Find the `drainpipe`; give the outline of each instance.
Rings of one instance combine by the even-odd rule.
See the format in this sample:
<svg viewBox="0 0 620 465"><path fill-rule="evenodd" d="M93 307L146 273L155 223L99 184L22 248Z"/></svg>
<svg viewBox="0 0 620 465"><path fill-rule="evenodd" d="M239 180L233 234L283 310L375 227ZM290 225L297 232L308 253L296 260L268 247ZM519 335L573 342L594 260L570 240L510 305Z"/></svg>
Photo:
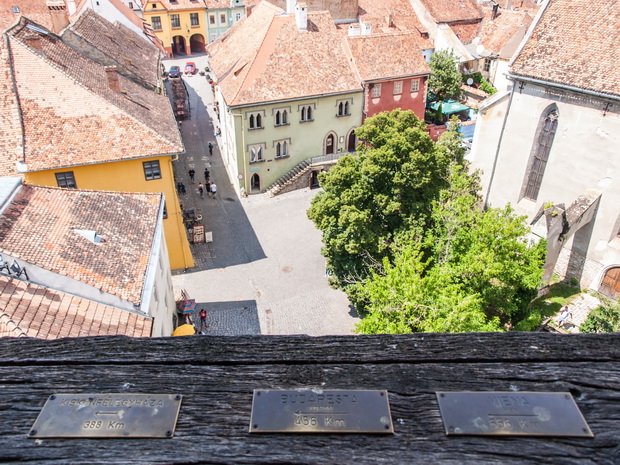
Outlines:
<svg viewBox="0 0 620 465"><path fill-rule="evenodd" d="M249 192L247 184L247 167L245 139L245 130L243 117L243 113L234 113L234 111L231 115L241 117L240 121L241 123L242 146L243 160L243 187L247 196Z"/></svg>
<svg viewBox="0 0 620 465"><path fill-rule="evenodd" d="M500 150L507 121L511 106L516 85L514 82L513 84L508 104L506 112L502 126L496 152L494 159L488 186L484 202L484 209L488 209L488 201L495 173Z"/></svg>

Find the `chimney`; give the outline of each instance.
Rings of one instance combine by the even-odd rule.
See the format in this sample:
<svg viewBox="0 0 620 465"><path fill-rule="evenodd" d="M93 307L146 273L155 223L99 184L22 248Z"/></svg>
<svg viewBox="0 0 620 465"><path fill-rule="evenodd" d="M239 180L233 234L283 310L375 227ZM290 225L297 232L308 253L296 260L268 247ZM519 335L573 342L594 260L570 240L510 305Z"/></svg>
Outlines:
<svg viewBox="0 0 620 465"><path fill-rule="evenodd" d="M307 25L308 21L307 16L308 8L306 3L301 2L296 4L295 10L296 22L297 26L300 31L307 31Z"/></svg>
<svg viewBox="0 0 620 465"><path fill-rule="evenodd" d="M245 9L246 17L249 17L251 15L253 6L246 6Z"/></svg>
<svg viewBox="0 0 620 465"><path fill-rule="evenodd" d="M103 69L105 69L107 75L108 85L112 91L120 93L121 91L119 77L117 70L115 66L107 66Z"/></svg>
<svg viewBox="0 0 620 465"><path fill-rule="evenodd" d="M294 14L295 12L295 10L296 0L286 0L286 13L289 14Z"/></svg>
<svg viewBox="0 0 620 465"><path fill-rule="evenodd" d="M30 47L40 52L43 52L41 39L39 35L29 35L25 37L26 44Z"/></svg>
<svg viewBox="0 0 620 465"><path fill-rule="evenodd" d="M393 24L392 15L390 14L386 16L386 26L389 27L393 27Z"/></svg>
<svg viewBox="0 0 620 465"><path fill-rule="evenodd" d="M371 25L367 23L360 21L361 36L362 35L370 35L371 33Z"/></svg>
<svg viewBox="0 0 620 465"><path fill-rule="evenodd" d="M359 25L355 24L349 24L348 31L348 36L359 36L360 34L360 29Z"/></svg>
<svg viewBox="0 0 620 465"><path fill-rule="evenodd" d="M46 4L51 17L52 25L52 30L54 33L58 33L62 30L69 25L69 18L65 2L65 0L46 0Z"/></svg>
<svg viewBox="0 0 620 465"><path fill-rule="evenodd" d="M498 14L499 4L494 4L492 7L492 15L491 20L493 20L497 18Z"/></svg>

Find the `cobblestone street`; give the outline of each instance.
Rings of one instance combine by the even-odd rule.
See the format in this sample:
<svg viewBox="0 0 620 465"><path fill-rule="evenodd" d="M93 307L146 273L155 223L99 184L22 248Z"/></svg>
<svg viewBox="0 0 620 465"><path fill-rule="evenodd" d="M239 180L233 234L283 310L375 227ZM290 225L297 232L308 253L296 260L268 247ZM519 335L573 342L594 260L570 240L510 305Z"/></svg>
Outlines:
<svg viewBox="0 0 620 465"><path fill-rule="evenodd" d="M191 118L179 124L187 153L176 162L175 177L186 185L187 194L179 196L184 209L193 209L202 216L206 231L212 233L213 242L191 246L196 265L195 269L173 273L173 282L177 296L183 288L198 304L197 309L206 308L208 312L206 335L274 334L307 334L312 336L350 334L359 318L351 308L345 294L329 287L325 273L325 260L320 254L321 234L305 215L316 190L305 189L272 198L262 194L239 199L229 181L215 134L212 92L205 76L183 76L187 85L191 106ZM200 197L197 188L199 182L205 183L203 171L209 168L211 181L217 184L217 198ZM183 69L186 61L194 61L199 69L205 69L206 57L193 56L185 60L164 60L166 69L175 64ZM195 169L195 183L190 182L189 169ZM209 157L208 142L214 145L213 155Z"/></svg>

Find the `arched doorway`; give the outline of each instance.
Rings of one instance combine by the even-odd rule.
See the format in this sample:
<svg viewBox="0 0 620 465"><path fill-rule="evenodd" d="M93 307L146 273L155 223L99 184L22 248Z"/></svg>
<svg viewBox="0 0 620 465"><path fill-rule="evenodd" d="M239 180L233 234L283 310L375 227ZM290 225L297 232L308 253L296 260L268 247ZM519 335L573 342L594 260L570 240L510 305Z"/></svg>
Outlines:
<svg viewBox="0 0 620 465"><path fill-rule="evenodd" d="M191 53L201 53L205 52L205 40L203 35L201 34L195 34L190 37L190 47Z"/></svg>
<svg viewBox="0 0 620 465"><path fill-rule="evenodd" d="M251 191L252 193L256 193L260 192L260 178L258 174L254 173L251 178Z"/></svg>
<svg viewBox="0 0 620 465"><path fill-rule="evenodd" d="M615 267L607 270L604 276L600 286L599 291L603 294L613 299L617 299L620 298L620 267Z"/></svg>
<svg viewBox="0 0 620 465"><path fill-rule="evenodd" d="M174 54L179 54L188 55L186 47L185 38L182 36L174 36L173 38L172 49Z"/></svg>
<svg viewBox="0 0 620 465"><path fill-rule="evenodd" d="M350 152L356 152L357 139L355 134L355 130L351 130L347 139L347 151Z"/></svg>
<svg viewBox="0 0 620 465"><path fill-rule="evenodd" d="M326 137L324 147L324 153L327 155L336 153L335 152L336 138L335 134L331 133Z"/></svg>

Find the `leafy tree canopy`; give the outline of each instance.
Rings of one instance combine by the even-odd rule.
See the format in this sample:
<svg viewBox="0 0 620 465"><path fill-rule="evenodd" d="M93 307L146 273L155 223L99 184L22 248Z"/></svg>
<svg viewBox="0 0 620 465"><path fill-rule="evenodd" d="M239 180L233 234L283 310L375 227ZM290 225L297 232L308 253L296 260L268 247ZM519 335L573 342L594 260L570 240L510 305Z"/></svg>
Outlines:
<svg viewBox="0 0 620 465"><path fill-rule="evenodd" d="M433 53L431 57L430 64L431 72L429 80L429 87L433 92L437 96L438 100L453 99L457 99L462 93L461 87L462 83L462 76L457 67L458 57L454 54L452 50L440 50Z"/></svg>
<svg viewBox="0 0 620 465"><path fill-rule="evenodd" d="M599 333L620 332L620 306L617 304L607 303L591 311L585 321L580 327L580 332L585 333Z"/></svg>
<svg viewBox="0 0 620 465"><path fill-rule="evenodd" d="M447 187L448 167L454 154L446 146L435 144L424 129L424 123L410 111L395 110L389 113L385 112L367 119L362 127L355 131L361 143L356 154L346 155L329 171L321 175L321 186L325 189L315 197L308 212L309 217L323 233L324 253L327 259L328 266L339 283L354 282L367 276L370 263L381 263L383 258L392 256L391 247L400 234L420 232L425 228L430 218L430 205L438 196L441 189Z"/></svg>

